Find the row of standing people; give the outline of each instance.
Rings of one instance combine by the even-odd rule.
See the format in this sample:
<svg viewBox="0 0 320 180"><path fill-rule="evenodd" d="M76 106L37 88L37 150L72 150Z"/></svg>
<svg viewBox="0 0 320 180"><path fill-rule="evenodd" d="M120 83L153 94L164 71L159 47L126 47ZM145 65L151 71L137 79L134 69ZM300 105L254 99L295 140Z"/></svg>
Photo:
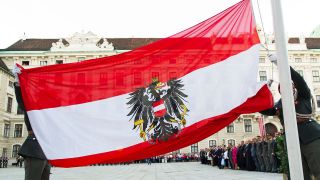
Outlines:
<svg viewBox="0 0 320 180"><path fill-rule="evenodd" d="M277 150L277 144L274 137L268 135L265 139L259 136L245 142L243 141L237 146L233 146L230 144L227 146L215 146L209 149L201 150L200 153L200 159L202 164L209 164L213 166L217 166L221 169L225 168L245 170L251 171L272 172L276 173L279 172L279 159L276 152Z"/></svg>
<svg viewBox="0 0 320 180"><path fill-rule="evenodd" d="M0 158L0 168L7 168L9 159L7 158L9 157L3 157L5 156L1 157Z"/></svg>

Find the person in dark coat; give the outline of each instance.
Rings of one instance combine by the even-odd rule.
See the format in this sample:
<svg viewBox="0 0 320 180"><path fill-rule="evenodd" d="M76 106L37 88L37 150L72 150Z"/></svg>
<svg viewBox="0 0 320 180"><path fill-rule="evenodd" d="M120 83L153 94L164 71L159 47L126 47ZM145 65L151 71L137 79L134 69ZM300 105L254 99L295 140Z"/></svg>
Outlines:
<svg viewBox="0 0 320 180"><path fill-rule="evenodd" d="M251 154L252 144L249 140L245 147L245 158L246 170L250 171L254 171L255 169L255 165Z"/></svg>
<svg viewBox="0 0 320 180"><path fill-rule="evenodd" d="M302 161L304 175L304 179L307 180L311 179L312 174L316 179L320 179L320 124L311 118L315 107L312 100L312 96L309 88L302 76L291 67L290 66L291 77L293 84L293 92L296 114L296 120L298 127L298 132L300 141L300 145ZM281 98L275 105L274 107L261 112L262 114L272 116L278 116L282 124L284 127L283 111L282 107ZM270 59L276 63L276 56Z"/></svg>
<svg viewBox="0 0 320 180"><path fill-rule="evenodd" d="M270 162L269 158L270 159L268 151L268 144L266 140L268 138L263 138L261 143L262 145L262 154L265 167L265 172L269 172L271 171L270 168Z"/></svg>
<svg viewBox="0 0 320 180"><path fill-rule="evenodd" d="M259 135L256 145L256 153L259 166L259 171L264 172L265 172L265 165L263 157L263 144L262 139Z"/></svg>
<svg viewBox="0 0 320 180"><path fill-rule="evenodd" d="M252 141L251 154L252 158L256 169L256 171L260 171L260 167L257 155L257 139L255 138L254 137Z"/></svg>
<svg viewBox="0 0 320 180"><path fill-rule="evenodd" d="M239 169L243 170L247 168L245 167L246 165L245 156L244 152L245 154L245 146L244 141L241 141L241 142L240 146L238 150L237 157Z"/></svg>
<svg viewBox="0 0 320 180"><path fill-rule="evenodd" d="M271 172L275 173L278 172L278 162L276 152L277 144L274 137L273 137L271 141L271 149L272 147L271 156Z"/></svg>
<svg viewBox="0 0 320 180"><path fill-rule="evenodd" d="M20 108L24 111L24 120L28 131L28 135L25 141L19 151L18 154L24 158L25 170L25 180L49 180L50 174L50 169L51 167L47 160L47 159L42 150L33 131L30 123L29 118L25 110L23 101L20 87L18 82L15 82L14 85L15 89L16 99L18 103Z"/></svg>

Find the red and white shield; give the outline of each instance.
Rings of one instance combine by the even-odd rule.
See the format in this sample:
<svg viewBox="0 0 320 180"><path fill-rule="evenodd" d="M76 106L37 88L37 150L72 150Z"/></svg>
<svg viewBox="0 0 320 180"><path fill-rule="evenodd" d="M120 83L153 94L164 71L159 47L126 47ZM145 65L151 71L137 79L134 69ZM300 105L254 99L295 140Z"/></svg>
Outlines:
<svg viewBox="0 0 320 180"><path fill-rule="evenodd" d="M164 100L162 99L160 99L160 100L153 103L152 105L154 109L155 118L156 117L161 117L165 115L166 113L166 109L164 104Z"/></svg>

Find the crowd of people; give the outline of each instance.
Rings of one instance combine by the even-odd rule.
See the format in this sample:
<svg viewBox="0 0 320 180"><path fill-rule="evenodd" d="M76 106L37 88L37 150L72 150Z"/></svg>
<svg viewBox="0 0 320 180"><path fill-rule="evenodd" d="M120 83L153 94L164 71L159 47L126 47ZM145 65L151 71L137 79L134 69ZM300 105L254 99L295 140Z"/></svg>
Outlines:
<svg viewBox="0 0 320 180"><path fill-rule="evenodd" d="M8 161L9 161L8 157L3 156L1 157L0 158L0 168L7 168L8 166Z"/></svg>
<svg viewBox="0 0 320 180"><path fill-rule="evenodd" d="M280 172L280 158L277 154L278 149L277 146L276 138L280 137L281 133L276 133L275 136L268 135L265 137L258 136L246 141L242 141L240 145L234 146L232 144L217 146L210 148L200 150L200 159L202 164L206 164L219 167L221 169L229 169L254 171L267 172L271 172L276 173Z"/></svg>

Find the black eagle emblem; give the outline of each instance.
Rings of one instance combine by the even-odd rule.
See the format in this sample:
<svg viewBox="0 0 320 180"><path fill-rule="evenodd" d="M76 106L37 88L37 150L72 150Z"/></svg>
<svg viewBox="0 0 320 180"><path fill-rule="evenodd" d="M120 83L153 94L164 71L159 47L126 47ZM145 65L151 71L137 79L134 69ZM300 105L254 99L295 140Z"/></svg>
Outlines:
<svg viewBox="0 0 320 180"><path fill-rule="evenodd" d="M173 79L170 80L166 83L160 82L157 78L153 78L153 82L149 86L145 88L139 88L134 92L130 93L129 102L126 104L130 106L131 110L127 116L131 116L130 120L134 119L134 125L133 129L140 129L140 136L144 141L148 140L150 142L161 141L165 141L174 134L178 134L179 130L181 130L181 124L184 128L186 124L185 117L188 111L189 111L185 105L186 100L185 100L188 96L182 92L183 85L181 80Z"/></svg>

